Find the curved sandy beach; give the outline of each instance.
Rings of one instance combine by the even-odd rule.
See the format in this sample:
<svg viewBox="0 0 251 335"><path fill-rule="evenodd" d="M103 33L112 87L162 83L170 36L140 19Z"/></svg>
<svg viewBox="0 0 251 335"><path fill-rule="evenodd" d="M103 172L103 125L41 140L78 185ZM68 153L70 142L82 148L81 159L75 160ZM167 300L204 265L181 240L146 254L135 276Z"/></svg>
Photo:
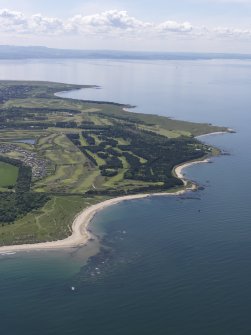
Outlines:
<svg viewBox="0 0 251 335"><path fill-rule="evenodd" d="M188 167L196 164L207 163L209 162L209 159L207 158L203 160L198 160L189 162L179 165L174 168L174 175L175 175L180 179L183 181L185 187L186 185L187 187L188 181L182 172L184 169ZM185 192L186 190L195 189L196 187L196 185L194 184L192 184L191 188L187 188L183 191Z"/></svg>
<svg viewBox="0 0 251 335"><path fill-rule="evenodd" d="M88 226L96 213L105 208L116 204L120 202L125 201L144 198L154 196L165 196L180 195L190 190L196 189L196 185L192 183L192 185L188 188L188 182L185 178L182 172L184 169L192 165L202 163L207 163L208 159L200 161L194 161L182 164L174 168L173 173L179 178L183 181L185 189L172 193L165 193L143 194L132 195L124 196L113 198L91 206L85 209L75 217L72 226L72 235L65 239L56 241L33 244L13 245L0 247L0 254L15 252L20 251L45 250L61 249L68 248L72 248L81 246L85 245L92 239L92 235L88 229Z"/></svg>

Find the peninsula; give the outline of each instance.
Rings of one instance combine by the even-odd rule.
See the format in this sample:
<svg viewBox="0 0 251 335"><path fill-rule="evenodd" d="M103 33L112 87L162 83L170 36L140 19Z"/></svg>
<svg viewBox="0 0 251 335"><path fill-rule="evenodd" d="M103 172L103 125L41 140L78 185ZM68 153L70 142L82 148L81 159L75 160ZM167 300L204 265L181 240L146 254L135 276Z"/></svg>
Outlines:
<svg viewBox="0 0 251 335"><path fill-rule="evenodd" d="M140 114L125 110L131 106L108 102L85 101L61 98L54 94L64 91L84 89L91 86L74 85L48 82L0 81L0 246L7 246L0 250L22 250L29 249L70 247L86 243L90 237L87 226L97 211L107 206L124 200L158 194L182 192L187 188L191 188L192 184L183 180L181 170L184 163L201 161L212 155L219 154L218 150L199 141L195 136L216 132L226 132L230 129L209 125L175 120L165 117L152 114Z"/></svg>

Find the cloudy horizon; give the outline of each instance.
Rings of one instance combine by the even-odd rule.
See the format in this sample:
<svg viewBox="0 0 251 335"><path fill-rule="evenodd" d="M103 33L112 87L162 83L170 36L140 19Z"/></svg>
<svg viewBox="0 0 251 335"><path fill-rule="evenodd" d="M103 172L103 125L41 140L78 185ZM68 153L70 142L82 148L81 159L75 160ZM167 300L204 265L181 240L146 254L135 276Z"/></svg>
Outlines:
<svg viewBox="0 0 251 335"><path fill-rule="evenodd" d="M107 1L107 5L87 1L73 0L71 10L67 10L69 6L63 0L55 13L56 8L46 0L42 2L44 6L43 12L37 4L41 1L34 1L32 5L30 0L26 0L23 6L15 0L5 1L1 2L9 6L0 9L0 44L29 45L40 45L51 47L77 49L110 49L140 51L174 51L219 52L231 52L246 53L251 52L251 27L247 15L251 9L251 0L201 0L200 4L197 0L180 0L180 7L167 6L168 1L163 4L163 0L156 0L151 12L151 6L147 1L145 7L141 1L136 1L134 6L129 0L127 5L120 1ZM154 6L158 6L159 16L155 15ZM141 11L139 11L139 2L141 2ZM246 15L240 15L244 9ZM190 10L185 10L190 3Z"/></svg>

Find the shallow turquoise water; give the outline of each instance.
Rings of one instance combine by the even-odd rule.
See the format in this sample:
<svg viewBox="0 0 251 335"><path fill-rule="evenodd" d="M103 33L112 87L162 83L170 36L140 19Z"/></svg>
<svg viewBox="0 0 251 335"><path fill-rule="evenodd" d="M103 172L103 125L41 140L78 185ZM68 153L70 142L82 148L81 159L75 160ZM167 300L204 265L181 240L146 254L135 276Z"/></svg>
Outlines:
<svg viewBox="0 0 251 335"><path fill-rule="evenodd" d="M248 335L251 331L249 312L251 308L250 278L251 274L251 222L250 191L251 181L250 114L251 98L250 94L251 62L100 62L63 61L31 62L24 63L18 62L0 62L0 77L4 79L21 79L30 72L31 79L54 80L80 83L106 85L103 90L85 91L73 93L79 98L107 100L128 102L139 106L137 110L175 116L182 119L203 121L230 126L236 129L238 133L210 137L202 139L226 150L230 155L213 159L213 164L195 165L186 170L187 176L205 186L204 190L179 197L157 197L126 202L106 209L95 217L92 228L103 237L103 251L84 266L83 249L73 253L59 252L28 253L0 256L0 312L1 334L114 334L118 335L133 334L152 334L193 335L210 334L229 335L233 334ZM71 291L71 286L77 287L75 292Z"/></svg>

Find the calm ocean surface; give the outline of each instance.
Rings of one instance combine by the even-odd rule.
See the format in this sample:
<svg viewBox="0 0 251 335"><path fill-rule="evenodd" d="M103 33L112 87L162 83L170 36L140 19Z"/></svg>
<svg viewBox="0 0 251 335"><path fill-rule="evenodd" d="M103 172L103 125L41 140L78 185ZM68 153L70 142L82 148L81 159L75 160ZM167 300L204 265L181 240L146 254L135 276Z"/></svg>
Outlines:
<svg viewBox="0 0 251 335"><path fill-rule="evenodd" d="M251 205L250 200L251 176L251 61L116 61L44 60L40 61L0 61L0 79L49 80L71 83L100 85L102 89L83 90L65 94L65 96L83 99L106 100L137 105L136 111L164 115L186 120L208 122L237 129L237 134L232 134L204 137L204 141L216 145L231 154L213 159L213 164L203 164L192 166L186 170L187 176L203 185L205 190L179 197L159 197L122 203L104 210L95 217L93 228L103 239L102 252L86 264L83 251L37 252L0 256L0 324L1 334L8 335L58 334L147 335L251 335ZM70 290L71 286L77 287L75 293Z"/></svg>

